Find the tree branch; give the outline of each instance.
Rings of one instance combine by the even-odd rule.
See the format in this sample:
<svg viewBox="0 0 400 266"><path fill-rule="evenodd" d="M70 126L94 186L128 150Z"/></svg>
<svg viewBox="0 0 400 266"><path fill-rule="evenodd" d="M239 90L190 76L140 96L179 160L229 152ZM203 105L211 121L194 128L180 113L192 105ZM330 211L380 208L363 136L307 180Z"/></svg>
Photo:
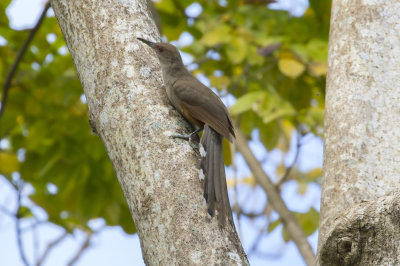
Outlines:
<svg viewBox="0 0 400 266"><path fill-rule="evenodd" d="M310 245L307 240L302 230L298 224L293 214L289 210L281 197L279 192L264 171L249 147L247 141L238 128L235 129L236 135L236 144L238 149L245 159L257 182L264 190L266 193L269 201L271 205L278 213L282 222L290 236L297 246L303 258L308 265L311 265L315 263L315 256Z"/></svg>
<svg viewBox="0 0 400 266"><path fill-rule="evenodd" d="M268 228L269 222L268 220L267 223L261 228L260 229L258 234L256 238L251 246L249 253L250 254L248 255L253 254L256 252L260 242L261 241L263 236L265 232Z"/></svg>
<svg viewBox="0 0 400 266"><path fill-rule="evenodd" d="M29 266L28 260L27 260L25 252L23 247L22 238L22 234L21 223L20 223L22 216L21 218L19 212L21 205L21 197L23 186L23 184L21 180L20 180L18 185L17 186L17 209L15 214L16 222L15 226L16 226L17 243L19 252L24 265Z"/></svg>
<svg viewBox="0 0 400 266"><path fill-rule="evenodd" d="M18 66L22 59L28 47L34 36L40 27L50 6L50 2L47 2L38 21L35 26L31 29L29 34L22 46L18 52L14 62L10 68L4 81L0 111L0 116L1 118L4 112L5 106L8 96L8 92L11 85L11 81L15 74L17 70Z"/></svg>
<svg viewBox="0 0 400 266"><path fill-rule="evenodd" d="M65 232L62 234L57 238L48 244L46 249L41 257L38 261L36 265L38 266L42 265L42 264L47 257L51 250L65 238L68 234L69 233Z"/></svg>
<svg viewBox="0 0 400 266"><path fill-rule="evenodd" d="M277 182L276 187L279 188L280 188L282 184L286 181L290 174L292 169L297 162L299 156L301 145L302 145L301 140L301 133L298 131L296 131L296 135L297 135L296 139L297 143L296 146L296 150L295 157L292 163L288 168L287 166L285 173L279 181Z"/></svg>
<svg viewBox="0 0 400 266"><path fill-rule="evenodd" d="M67 265L70 266L71 266L76 263L85 250L85 249L89 247L91 238L92 236L92 232L88 232L90 233L87 233L85 241L82 244L80 248L75 255Z"/></svg>

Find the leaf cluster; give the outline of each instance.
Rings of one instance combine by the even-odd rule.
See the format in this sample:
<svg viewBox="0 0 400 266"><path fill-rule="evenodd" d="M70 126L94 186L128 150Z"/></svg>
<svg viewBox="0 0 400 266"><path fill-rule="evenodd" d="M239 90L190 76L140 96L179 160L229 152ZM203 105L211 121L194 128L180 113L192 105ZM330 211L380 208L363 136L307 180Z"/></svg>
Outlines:
<svg viewBox="0 0 400 266"><path fill-rule="evenodd" d="M4 175L10 182L14 182L12 174L18 172L23 180L31 185L33 189L29 196L32 201L45 210L49 221L63 227L70 232L77 227L89 230L88 221L95 218L103 218L108 225L121 225L126 232L133 234L136 230L131 219L128 208L110 162L99 138L92 133L88 121L88 111L83 92L70 55L55 17L48 15L44 20L24 56L12 81L5 107L4 115L0 118L0 137L7 145L0 152L0 174ZM0 35L5 39L5 44L0 46L0 69L2 80L5 76L30 30L15 30L11 28L5 11L10 1L1 1L0 6Z"/></svg>

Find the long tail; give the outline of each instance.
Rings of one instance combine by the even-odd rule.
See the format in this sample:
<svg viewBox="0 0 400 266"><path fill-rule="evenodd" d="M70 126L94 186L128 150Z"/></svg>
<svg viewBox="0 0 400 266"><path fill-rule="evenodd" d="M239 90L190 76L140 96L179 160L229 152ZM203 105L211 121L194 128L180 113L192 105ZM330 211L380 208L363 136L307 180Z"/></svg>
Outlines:
<svg viewBox="0 0 400 266"><path fill-rule="evenodd" d="M204 194L208 207L208 212L213 217L216 209L218 210L218 218L221 225L224 226L227 217L232 226L233 224L233 220L231 207L229 202L223 157L222 143L223 137L213 129L206 125L205 124L201 142L201 152L202 158L201 163L201 167L205 176L204 190Z"/></svg>

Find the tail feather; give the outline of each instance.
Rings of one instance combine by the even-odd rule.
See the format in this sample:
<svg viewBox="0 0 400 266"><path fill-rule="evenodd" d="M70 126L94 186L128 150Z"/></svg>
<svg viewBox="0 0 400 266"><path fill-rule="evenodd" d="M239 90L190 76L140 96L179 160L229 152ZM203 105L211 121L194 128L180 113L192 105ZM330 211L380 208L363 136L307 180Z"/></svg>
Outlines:
<svg viewBox="0 0 400 266"><path fill-rule="evenodd" d="M215 186L215 182L214 178L208 178L214 174L216 168L214 163L212 162L217 158L214 158L215 156L214 152L212 152L212 147L208 147L210 146L208 144L207 150L209 150L208 154L206 154L206 162L207 167L206 169L205 180L207 180L207 186L206 191L207 195L208 211L211 216L215 215L214 214L215 208L215 202L216 192L214 188Z"/></svg>
<svg viewBox="0 0 400 266"><path fill-rule="evenodd" d="M203 172L204 177L206 177L208 173L207 168L208 170L208 163L206 159L205 160L206 157L208 148L206 144L208 143L209 134L203 134L201 141L200 148L200 153L202 157L201 160L201 164L200 166ZM206 178L204 178L204 197L208 203L208 179Z"/></svg>
<svg viewBox="0 0 400 266"><path fill-rule="evenodd" d="M225 183L221 184L223 180L221 180L221 165L220 163L221 159L219 155L218 154L218 148L214 147L210 155L214 157L212 159L210 156L210 160L213 165L213 168L210 177L210 179L214 181L215 199L219 208L218 209L218 217L220 221L224 222L225 220L225 212L223 209L224 205L223 204L223 199L222 199L225 195L222 193L223 189L222 187L227 185Z"/></svg>
<svg viewBox="0 0 400 266"><path fill-rule="evenodd" d="M225 223L227 217L229 221L233 226L233 219L227 190L225 173L222 150L222 143L223 137L207 125L205 125L203 135L201 141L202 148L206 151L202 155L201 167L205 176L204 191L204 196L207 202L208 208L208 212L213 217L216 209L218 210L218 218L222 227Z"/></svg>

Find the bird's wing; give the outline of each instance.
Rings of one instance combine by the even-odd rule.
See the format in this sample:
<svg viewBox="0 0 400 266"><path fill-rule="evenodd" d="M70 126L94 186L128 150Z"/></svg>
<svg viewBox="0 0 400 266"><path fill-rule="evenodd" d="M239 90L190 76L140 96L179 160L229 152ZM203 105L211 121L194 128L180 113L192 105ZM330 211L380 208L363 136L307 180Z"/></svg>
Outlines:
<svg viewBox="0 0 400 266"><path fill-rule="evenodd" d="M182 113L186 114L208 125L224 137L231 141L231 135L234 135L232 123L228 112L225 106L218 96L195 78L191 77L193 79L187 80L180 80L174 83L173 87L175 94L180 101L180 106L182 109Z"/></svg>

